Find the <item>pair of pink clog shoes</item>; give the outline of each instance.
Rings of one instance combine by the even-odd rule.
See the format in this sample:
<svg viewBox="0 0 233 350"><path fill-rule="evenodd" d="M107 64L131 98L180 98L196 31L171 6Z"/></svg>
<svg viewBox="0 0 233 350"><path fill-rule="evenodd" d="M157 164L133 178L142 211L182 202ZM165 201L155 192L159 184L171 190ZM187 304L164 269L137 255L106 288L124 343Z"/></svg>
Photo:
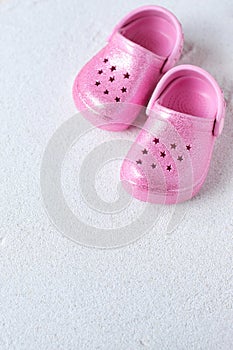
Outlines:
<svg viewBox="0 0 233 350"><path fill-rule="evenodd" d="M73 90L73 95L76 106L93 124L106 130L119 131L128 128L135 120L139 111L139 106L147 106L147 120L122 164L121 176L125 189L138 199L154 203L162 203L171 204L188 200L198 192L204 183L208 170L216 137L220 135L223 129L225 112L225 101L221 90L212 76L201 68L190 65L182 65L172 68L180 57L183 45L183 37L182 28L176 17L166 9L155 6L145 6L133 11L128 15L116 26L105 47L87 63L75 79Z"/></svg>

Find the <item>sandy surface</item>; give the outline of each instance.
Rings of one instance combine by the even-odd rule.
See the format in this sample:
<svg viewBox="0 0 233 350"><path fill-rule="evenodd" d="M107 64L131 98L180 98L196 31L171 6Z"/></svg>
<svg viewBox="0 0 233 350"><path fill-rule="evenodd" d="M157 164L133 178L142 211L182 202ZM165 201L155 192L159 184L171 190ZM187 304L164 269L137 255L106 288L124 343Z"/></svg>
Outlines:
<svg viewBox="0 0 233 350"><path fill-rule="evenodd" d="M173 208L164 208L162 216L146 234L133 244L119 249L105 250L86 248L68 240L52 224L45 212L40 189L40 168L46 145L59 127L76 113L71 94L73 80L78 70L104 43L112 28L123 15L144 2L132 0L124 1L103 0L91 1L1 0L0 5L0 168L0 349L34 350L103 349L199 350L231 350L233 346L233 275L232 271L233 225L233 153L232 149L233 131L232 115L233 99L233 8L232 1L201 1L172 0L158 2L174 12L183 24L185 39L184 55L180 62L200 65L214 75L224 91L228 106L224 132L217 141L208 178L201 192L191 201L182 205L181 210L186 214L172 234L167 234L166 227L173 212ZM142 203L134 201L126 216L116 214L113 219L85 207L78 194L76 173L84 156L104 139L111 143L113 139L127 137L133 140L135 131L128 131L117 137L99 130L94 130L88 135L83 137L69 154L63 176L64 193L74 213L78 208L82 221L100 228L115 226L137 215ZM107 165L102 171L96 185L98 193L106 200L115 198L120 161Z"/></svg>

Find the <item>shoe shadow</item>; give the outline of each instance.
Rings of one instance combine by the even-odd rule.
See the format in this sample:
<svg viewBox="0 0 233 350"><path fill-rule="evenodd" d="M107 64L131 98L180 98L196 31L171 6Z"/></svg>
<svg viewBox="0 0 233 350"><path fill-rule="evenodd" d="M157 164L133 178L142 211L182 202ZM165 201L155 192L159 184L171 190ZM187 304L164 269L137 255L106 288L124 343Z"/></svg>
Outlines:
<svg viewBox="0 0 233 350"><path fill-rule="evenodd" d="M178 65L183 64L187 64L199 66L201 67L207 55L208 51L207 49L203 47L199 47L199 46L190 41L184 43L183 51L180 59L178 63Z"/></svg>

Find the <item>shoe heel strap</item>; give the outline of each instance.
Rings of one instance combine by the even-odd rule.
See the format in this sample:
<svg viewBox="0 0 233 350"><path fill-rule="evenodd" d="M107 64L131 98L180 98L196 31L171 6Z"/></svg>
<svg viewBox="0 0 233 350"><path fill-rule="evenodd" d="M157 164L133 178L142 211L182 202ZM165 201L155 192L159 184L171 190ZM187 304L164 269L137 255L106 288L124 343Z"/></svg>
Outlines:
<svg viewBox="0 0 233 350"><path fill-rule="evenodd" d="M112 37L121 29L132 21L143 16L143 12L146 13L157 13L157 15L167 19L171 23L175 29L176 35L176 41L173 49L171 53L167 58L161 70L161 74L166 72L173 67L180 57L183 47L184 38L181 25L175 15L165 8L158 6L151 6L143 6L138 8L134 10L128 14L117 24L112 33L108 38L108 42L111 41Z"/></svg>
<svg viewBox="0 0 233 350"><path fill-rule="evenodd" d="M175 67L168 71L161 79L157 85L147 107L146 113L148 116L151 110L152 110L155 103L159 98L170 82L171 82L175 79L184 75L192 74L196 74L200 76L209 81L216 93L217 101L217 111L215 119L213 125L213 131L212 129L213 136L217 137L221 135L224 125L225 113L226 105L223 94L219 86L213 77L207 72L201 68L191 65L181 65L176 67Z"/></svg>

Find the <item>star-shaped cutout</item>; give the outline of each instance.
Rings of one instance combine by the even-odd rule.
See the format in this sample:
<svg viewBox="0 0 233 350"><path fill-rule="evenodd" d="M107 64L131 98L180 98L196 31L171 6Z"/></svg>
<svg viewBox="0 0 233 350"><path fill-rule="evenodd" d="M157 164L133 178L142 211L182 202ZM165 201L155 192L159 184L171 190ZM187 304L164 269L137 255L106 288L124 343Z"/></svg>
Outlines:
<svg viewBox="0 0 233 350"><path fill-rule="evenodd" d="M104 92L104 94L109 94L109 91L106 89Z"/></svg>
<svg viewBox="0 0 233 350"><path fill-rule="evenodd" d="M146 155L147 153L148 155L148 150L146 149L145 149L141 152Z"/></svg>
<svg viewBox="0 0 233 350"><path fill-rule="evenodd" d="M183 161L183 157L182 156L178 156L177 160L179 161Z"/></svg>
<svg viewBox="0 0 233 350"><path fill-rule="evenodd" d="M128 72L125 74L124 75L124 79L129 79L130 76Z"/></svg>
<svg viewBox="0 0 233 350"><path fill-rule="evenodd" d="M135 162L138 164L142 164L142 161L140 159Z"/></svg>
<svg viewBox="0 0 233 350"><path fill-rule="evenodd" d="M158 138L154 138L153 141L154 144L158 144L159 143L159 139Z"/></svg>
<svg viewBox="0 0 233 350"><path fill-rule="evenodd" d="M110 77L109 80L111 82L113 82L115 79L115 77Z"/></svg>
<svg viewBox="0 0 233 350"><path fill-rule="evenodd" d="M164 158L166 155L166 153L164 152L160 152L160 156Z"/></svg>
<svg viewBox="0 0 233 350"><path fill-rule="evenodd" d="M116 66L113 66L110 68L112 72L116 70Z"/></svg>
<svg viewBox="0 0 233 350"><path fill-rule="evenodd" d="M175 143L170 145L171 147L171 149L176 149L177 145Z"/></svg>
<svg viewBox="0 0 233 350"><path fill-rule="evenodd" d="M95 85L98 86L101 84L100 81L96 81Z"/></svg>
<svg viewBox="0 0 233 350"><path fill-rule="evenodd" d="M127 88L124 87L121 89L122 93L123 93L127 92Z"/></svg>
<svg viewBox="0 0 233 350"><path fill-rule="evenodd" d="M172 169L171 165L168 165L167 168L168 171L170 172Z"/></svg>
<svg viewBox="0 0 233 350"><path fill-rule="evenodd" d="M189 152L191 149L191 145L187 145L186 148Z"/></svg>
<svg viewBox="0 0 233 350"><path fill-rule="evenodd" d="M100 74L103 74L103 70L99 70L98 73L98 74L102 75Z"/></svg>
<svg viewBox="0 0 233 350"><path fill-rule="evenodd" d="M103 62L106 63L108 62L108 59L106 57Z"/></svg>
<svg viewBox="0 0 233 350"><path fill-rule="evenodd" d="M151 166L154 170L156 168L156 164L154 163L152 163Z"/></svg>
<svg viewBox="0 0 233 350"><path fill-rule="evenodd" d="M118 97L116 97L115 100L116 102L120 102L120 98Z"/></svg>

